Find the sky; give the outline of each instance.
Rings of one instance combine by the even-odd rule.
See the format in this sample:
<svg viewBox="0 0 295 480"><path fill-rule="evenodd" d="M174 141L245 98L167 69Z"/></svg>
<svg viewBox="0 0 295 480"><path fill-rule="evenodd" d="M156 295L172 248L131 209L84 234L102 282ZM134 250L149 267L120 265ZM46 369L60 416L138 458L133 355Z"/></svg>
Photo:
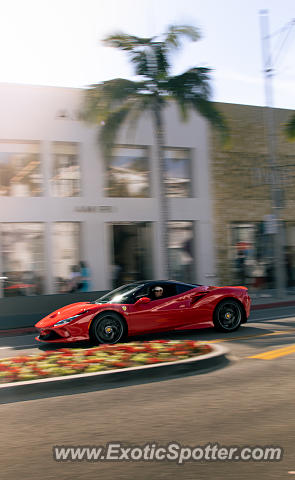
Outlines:
<svg viewBox="0 0 295 480"><path fill-rule="evenodd" d="M180 73L193 66L204 66L212 68L212 101L256 105L265 105L261 36L259 11L266 8L269 14L270 44L274 64L273 91L273 105L277 107L295 109L295 0L11 0L0 0L0 82L71 87L76 88L117 77L132 78L133 72L124 53L102 46L101 40L110 33L123 32L140 36L153 36L161 33L171 24L190 24L199 28L202 36L198 42L185 42L182 51L173 56L173 73Z"/></svg>

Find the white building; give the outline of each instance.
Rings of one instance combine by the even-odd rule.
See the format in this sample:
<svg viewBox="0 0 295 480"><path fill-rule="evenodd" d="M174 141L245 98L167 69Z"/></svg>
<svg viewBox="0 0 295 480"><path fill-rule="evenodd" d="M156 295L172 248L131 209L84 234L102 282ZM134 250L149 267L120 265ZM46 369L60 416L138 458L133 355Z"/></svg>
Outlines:
<svg viewBox="0 0 295 480"><path fill-rule="evenodd" d="M126 128L121 132L111 161L107 165L98 146L98 129L78 120L84 90L65 88L1 84L0 91L0 271L10 278L0 294L7 296L22 293L52 293L62 291L73 267L83 260L90 266L91 290L105 290L117 283L142 278L161 278L162 264L158 247L159 195L156 170L155 143L151 120L147 114L143 115L135 131L131 132ZM167 194L169 198L169 240L170 278L201 283L211 282L215 272L212 226L211 201L209 187L209 130L207 121L193 113L187 123L181 123L175 106L171 105L165 112L165 121Z"/></svg>

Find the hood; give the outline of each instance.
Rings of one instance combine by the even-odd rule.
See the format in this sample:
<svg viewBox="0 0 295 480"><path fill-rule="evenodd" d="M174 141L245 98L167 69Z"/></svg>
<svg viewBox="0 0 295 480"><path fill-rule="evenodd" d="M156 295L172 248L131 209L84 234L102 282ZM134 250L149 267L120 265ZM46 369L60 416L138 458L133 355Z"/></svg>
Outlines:
<svg viewBox="0 0 295 480"><path fill-rule="evenodd" d="M77 303L71 304L63 307L51 313L47 316L40 320L35 326L38 328L42 328L52 326L61 320L71 317L80 313L88 311L93 309L97 309L97 305L93 304L89 302L79 302Z"/></svg>

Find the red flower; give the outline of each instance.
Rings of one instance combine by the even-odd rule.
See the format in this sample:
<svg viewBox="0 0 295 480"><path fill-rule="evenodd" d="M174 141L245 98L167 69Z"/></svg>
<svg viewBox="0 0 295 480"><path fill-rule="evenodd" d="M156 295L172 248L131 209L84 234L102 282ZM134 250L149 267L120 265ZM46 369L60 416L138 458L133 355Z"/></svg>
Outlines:
<svg viewBox="0 0 295 480"><path fill-rule="evenodd" d="M13 362L16 363L25 363L25 362L30 360L30 357L24 357L26 356L20 357L22 356L13 358Z"/></svg>
<svg viewBox="0 0 295 480"><path fill-rule="evenodd" d="M9 373L19 373L21 370L19 367L9 367Z"/></svg>
<svg viewBox="0 0 295 480"><path fill-rule="evenodd" d="M77 370L84 370L86 366L84 363L79 363L81 364L76 363L78 364L72 364L71 367Z"/></svg>
<svg viewBox="0 0 295 480"><path fill-rule="evenodd" d="M129 353L134 353L138 351L132 346L127 346L125 349L126 352Z"/></svg>
<svg viewBox="0 0 295 480"><path fill-rule="evenodd" d="M129 365L129 363L127 362L122 362L116 361L118 362L113 362L112 365L114 367L122 368L130 366Z"/></svg>
<svg viewBox="0 0 295 480"><path fill-rule="evenodd" d="M0 363L0 371L7 371L10 367L7 365L1 365Z"/></svg>
<svg viewBox="0 0 295 480"><path fill-rule="evenodd" d="M94 354L94 350L87 350L84 352L84 356L92 356Z"/></svg>
<svg viewBox="0 0 295 480"><path fill-rule="evenodd" d="M150 364L156 363L160 363L159 359L156 357L151 357L147 359L147 363Z"/></svg>

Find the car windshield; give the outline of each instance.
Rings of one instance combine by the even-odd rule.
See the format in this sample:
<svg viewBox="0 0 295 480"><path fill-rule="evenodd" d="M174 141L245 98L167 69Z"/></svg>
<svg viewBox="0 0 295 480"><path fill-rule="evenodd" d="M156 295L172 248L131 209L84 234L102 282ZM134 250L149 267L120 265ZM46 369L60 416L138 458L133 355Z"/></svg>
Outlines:
<svg viewBox="0 0 295 480"><path fill-rule="evenodd" d="M139 283L135 284L124 285L114 290L95 300L95 303L113 303L122 304L127 303L130 296L132 294L144 285L145 284L137 284Z"/></svg>

